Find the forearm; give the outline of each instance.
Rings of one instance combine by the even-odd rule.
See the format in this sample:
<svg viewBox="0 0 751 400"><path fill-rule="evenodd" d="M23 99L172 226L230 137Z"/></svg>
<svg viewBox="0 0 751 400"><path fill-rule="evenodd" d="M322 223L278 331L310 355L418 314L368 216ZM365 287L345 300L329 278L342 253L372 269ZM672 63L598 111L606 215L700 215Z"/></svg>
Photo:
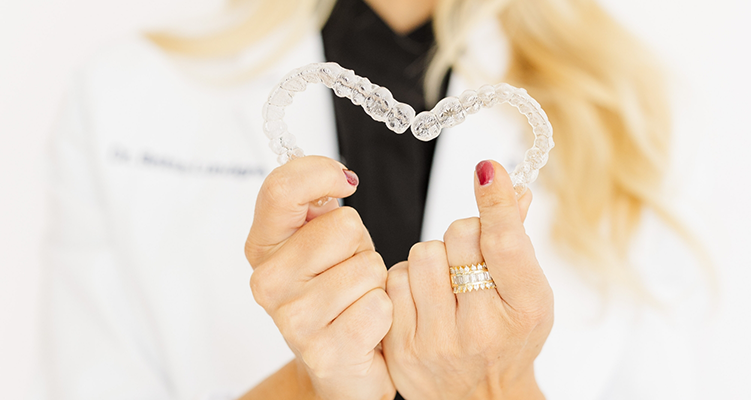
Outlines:
<svg viewBox="0 0 751 400"><path fill-rule="evenodd" d="M242 396L239 400L259 400L263 399L292 400L318 400L316 396L309 378L306 372L299 365L296 360L293 360L279 370Z"/></svg>

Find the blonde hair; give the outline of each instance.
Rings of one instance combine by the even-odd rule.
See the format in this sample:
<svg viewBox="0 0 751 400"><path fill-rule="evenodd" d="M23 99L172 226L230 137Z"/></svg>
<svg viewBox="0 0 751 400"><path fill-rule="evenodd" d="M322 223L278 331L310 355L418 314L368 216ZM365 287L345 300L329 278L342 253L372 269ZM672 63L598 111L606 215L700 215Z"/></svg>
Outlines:
<svg viewBox="0 0 751 400"><path fill-rule="evenodd" d="M688 240L696 243L669 211L661 188L668 166L670 135L669 111L660 72L647 51L592 0L439 0L434 15L433 23L437 46L425 78L427 99L435 101L441 81L448 68L469 71L471 67L459 64L470 28L486 15L496 15L510 43L511 58L506 81L527 90L545 109L554 128L556 145L542 179L558 199L554 225L554 239L585 275L599 283L615 281L625 282L633 288L641 288L634 270L627 264L627 252L644 209L652 209ZM192 38L164 33L150 33L150 39L166 50L194 56L218 56L232 54L263 38L285 23L298 28L286 30L285 46L262 63L268 66L306 32L312 17L321 27L336 0L233 0L230 5L238 10L244 4L252 4L248 16L242 23L215 34Z"/></svg>
<svg viewBox="0 0 751 400"><path fill-rule="evenodd" d="M432 88L463 51L456 32L464 32L478 13L496 15L509 40L511 57L506 79L511 84L525 88L545 109L554 128L556 147L551 154L550 166L541 177L555 195L557 202L553 231L555 241L591 279L602 282L602 278L626 283L630 287L643 290L634 270L628 266L627 253L644 208L652 209L688 240L695 241L671 214L661 189L669 164L670 114L662 77L650 54L592 0L519 0L475 1L447 0L439 3L435 16L437 51L426 77Z"/></svg>

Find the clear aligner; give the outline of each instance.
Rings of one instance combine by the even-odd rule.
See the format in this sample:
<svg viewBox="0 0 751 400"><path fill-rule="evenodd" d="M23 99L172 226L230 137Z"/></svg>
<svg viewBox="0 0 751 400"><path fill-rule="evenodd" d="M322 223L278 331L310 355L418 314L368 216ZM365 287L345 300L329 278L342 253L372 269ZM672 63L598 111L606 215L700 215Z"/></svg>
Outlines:
<svg viewBox="0 0 751 400"><path fill-rule="evenodd" d="M450 96L443 99L436 104L432 110L422 112L416 116L411 126L414 136L420 140L427 141L435 139L440 133L442 129L454 126L463 122L468 114L475 114L482 108L488 108L500 103L509 103L527 117L528 122L532 127L535 138L533 147L526 152L524 159L510 174L517 196L523 194L529 184L535 181L541 168L547 163L549 151L555 146L552 137L552 128L545 113L539 104L525 90L503 83L494 86L484 85L476 91L467 90L460 94L458 98Z"/></svg>
<svg viewBox="0 0 751 400"><path fill-rule="evenodd" d="M461 124L468 114L475 114L482 108L488 108L500 103L509 103L525 116L532 127L535 138L533 147L526 152L523 160L510 174L517 196L523 194L529 184L537 178L539 169L547 163L549 151L554 147L552 128L545 113L537 101L527 94L526 90L503 83L495 85L484 85L476 91L466 90L457 97L449 96L438 102L432 109L416 115L413 107L395 100L388 89L372 83L366 78L358 76L351 70L346 69L333 62L308 64L287 74L279 85L272 90L262 110L264 120L263 131L270 140L269 146L278 156L278 163L283 164L290 160L305 156L301 148L297 147L295 138L289 131L283 120L285 107L292 103L295 94L305 90L308 83L322 83L333 91L338 97L347 98L354 104L362 107L374 120L385 123L388 129L400 134L411 128L413 134L418 140L427 141L435 139L443 129Z"/></svg>

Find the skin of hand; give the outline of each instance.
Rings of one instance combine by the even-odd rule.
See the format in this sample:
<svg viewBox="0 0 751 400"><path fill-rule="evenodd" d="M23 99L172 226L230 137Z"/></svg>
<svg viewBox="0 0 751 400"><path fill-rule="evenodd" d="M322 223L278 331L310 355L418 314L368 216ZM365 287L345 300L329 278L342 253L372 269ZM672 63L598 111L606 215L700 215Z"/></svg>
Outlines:
<svg viewBox="0 0 751 400"><path fill-rule="evenodd" d="M445 233L444 242L435 241L416 244L411 250L408 261L397 264L389 270L387 291L393 302L394 316L392 328L383 341L383 350L392 379L399 392L407 399L533 399L544 398L534 378L533 362L541 350L553 325L553 293L536 259L534 249L522 225L532 198L529 191L517 201L509 176L500 164L490 161L478 163L475 175L475 191L480 217L455 221ZM450 282L449 267L475 264L484 260L497 288L454 294Z"/></svg>
<svg viewBox="0 0 751 400"><path fill-rule="evenodd" d="M357 212L348 207L339 207L335 199L318 208L310 202L323 197L344 198L355 192L358 181L355 174L336 161L323 157L308 156L290 162L274 170L266 179L258 195L254 219L245 247L246 257L254 269L250 282L254 297L272 318L296 357L297 373L279 373L274 379L303 379L289 384L307 393L290 393L293 398L355 399L393 399L395 391L379 346L390 327L392 320L392 304L385 291L387 272L382 259L375 251L372 241Z"/></svg>

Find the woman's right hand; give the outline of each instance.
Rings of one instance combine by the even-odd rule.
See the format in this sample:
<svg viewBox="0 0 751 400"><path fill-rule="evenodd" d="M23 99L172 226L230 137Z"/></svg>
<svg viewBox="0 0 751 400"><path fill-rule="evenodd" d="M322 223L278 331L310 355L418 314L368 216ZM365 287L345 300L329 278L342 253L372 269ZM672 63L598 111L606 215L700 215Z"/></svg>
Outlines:
<svg viewBox="0 0 751 400"><path fill-rule="evenodd" d="M357 212L348 207L339 207L335 199L320 208L310 203L322 197L342 198L354 194L358 182L356 175L334 160L322 157L309 156L292 161L274 170L266 179L258 195L253 223L245 247L245 254L254 271L249 282L255 299L271 316L296 357L302 379L311 382L296 382L310 389L309 395L329 399L393 399L395 390L388 373L379 344L390 328L392 320L392 304L385 291L387 270Z"/></svg>

